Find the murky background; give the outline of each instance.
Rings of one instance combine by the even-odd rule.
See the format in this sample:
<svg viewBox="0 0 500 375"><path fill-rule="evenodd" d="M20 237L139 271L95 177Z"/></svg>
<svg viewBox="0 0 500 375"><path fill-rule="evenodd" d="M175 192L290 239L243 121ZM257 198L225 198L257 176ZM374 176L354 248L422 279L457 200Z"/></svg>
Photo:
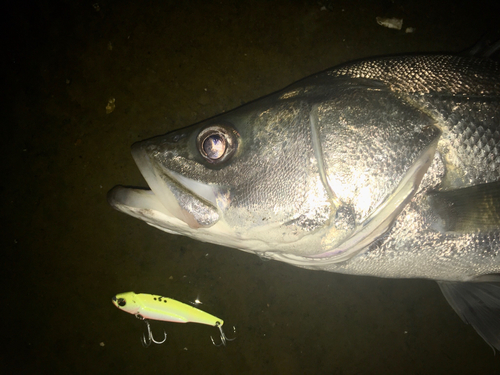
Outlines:
<svg viewBox="0 0 500 375"><path fill-rule="evenodd" d="M490 374L500 371L500 360L470 326L465 325L445 301L434 281L393 280L348 276L304 270L233 250L167 234L108 207L105 193L116 184L146 186L130 155L131 143L189 125L272 92L310 74L353 59L404 52L460 51L474 44L486 32L499 27L500 2L483 1L375 1L127 1L12 1L2 9L6 85L3 91L1 187L2 197L2 346L0 367L1 373L92 374ZM226 330L235 324L238 338L224 347L213 347L209 337L218 333L214 327L192 324L152 323L156 336L167 330L167 343L144 348L139 343L145 324L112 306L111 296L130 290L164 295L185 302L201 299L205 310L226 320ZM375 22L377 16L403 18L402 31L385 28ZM114 97L115 110L107 115L106 104ZM405 33L405 27L415 28L414 33Z"/></svg>

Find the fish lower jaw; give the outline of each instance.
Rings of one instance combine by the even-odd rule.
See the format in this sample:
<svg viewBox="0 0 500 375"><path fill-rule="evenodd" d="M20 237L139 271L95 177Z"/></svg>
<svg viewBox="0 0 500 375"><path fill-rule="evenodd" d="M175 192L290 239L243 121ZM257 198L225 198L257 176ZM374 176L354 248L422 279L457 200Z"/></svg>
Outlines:
<svg viewBox="0 0 500 375"><path fill-rule="evenodd" d="M163 207L159 212L166 212L170 215L184 222L190 227L194 229L213 226L219 219L219 214L212 202L213 195L209 186L188 179L173 172L164 169L154 158L152 159L145 150L138 146L132 149L133 156L139 169L158 201Z"/></svg>

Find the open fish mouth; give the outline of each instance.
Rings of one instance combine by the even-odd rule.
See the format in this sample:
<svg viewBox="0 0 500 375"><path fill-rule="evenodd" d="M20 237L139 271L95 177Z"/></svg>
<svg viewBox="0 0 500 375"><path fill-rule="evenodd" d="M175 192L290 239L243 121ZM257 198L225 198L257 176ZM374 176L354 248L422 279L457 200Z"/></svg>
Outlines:
<svg viewBox="0 0 500 375"><path fill-rule="evenodd" d="M118 186L114 187L108 194L108 200L111 206L118 210L143 220L155 227L174 234L185 234L191 231L188 229L209 228L218 222L220 217L215 204L215 195L213 189L207 185L185 177L161 167L156 161L149 156L142 143L141 141L132 147L132 156L151 190Z"/></svg>

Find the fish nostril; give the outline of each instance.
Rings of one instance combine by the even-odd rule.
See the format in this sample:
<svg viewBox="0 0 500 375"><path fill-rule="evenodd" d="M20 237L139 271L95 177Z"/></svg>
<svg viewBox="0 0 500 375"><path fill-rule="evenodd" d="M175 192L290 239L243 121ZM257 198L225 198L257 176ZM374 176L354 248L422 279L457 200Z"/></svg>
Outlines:
<svg viewBox="0 0 500 375"><path fill-rule="evenodd" d="M172 143L176 143L180 141L181 139L186 137L186 134L184 133L182 134L176 134L172 136L171 136L170 140Z"/></svg>

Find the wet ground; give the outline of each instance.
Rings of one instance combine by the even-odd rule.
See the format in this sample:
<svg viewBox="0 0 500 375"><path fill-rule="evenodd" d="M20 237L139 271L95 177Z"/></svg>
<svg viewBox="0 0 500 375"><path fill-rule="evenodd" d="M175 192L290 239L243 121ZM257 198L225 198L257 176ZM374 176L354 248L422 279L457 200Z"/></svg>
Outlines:
<svg viewBox="0 0 500 375"><path fill-rule="evenodd" d="M279 89L296 80L345 61L370 56L409 52L460 51L474 44L485 33L498 27L499 5L489 1L446 1L437 6L434 1L190 1L68 1L12 2L2 10L6 85L3 91L2 142L3 303L1 373L102 374L427 374L431 373L488 374L500 371L500 360L470 326L464 325L444 300L435 282L416 280L390 280L308 271L225 248L167 234L109 208L105 193L117 183L146 186L131 157L129 147L133 142L189 125ZM168 333L167 343L144 349L139 342L144 323L112 306L111 296L128 290L159 294L187 302L200 298L202 308L224 319L228 328L235 324L238 338L225 347L215 348L208 337L217 333L213 327L192 324L152 323L158 337L164 328ZM376 16L404 18L403 31L386 29L375 22ZM114 99L114 111L105 113L109 99ZM414 33L404 33L406 27L415 27Z"/></svg>

